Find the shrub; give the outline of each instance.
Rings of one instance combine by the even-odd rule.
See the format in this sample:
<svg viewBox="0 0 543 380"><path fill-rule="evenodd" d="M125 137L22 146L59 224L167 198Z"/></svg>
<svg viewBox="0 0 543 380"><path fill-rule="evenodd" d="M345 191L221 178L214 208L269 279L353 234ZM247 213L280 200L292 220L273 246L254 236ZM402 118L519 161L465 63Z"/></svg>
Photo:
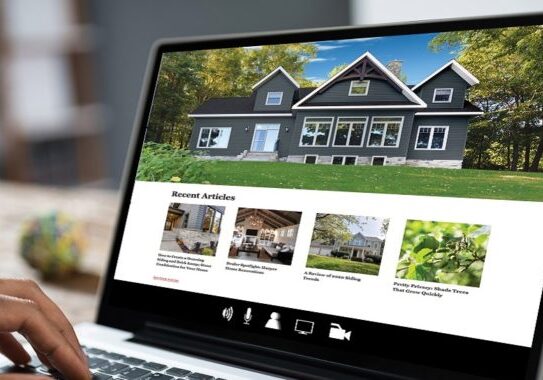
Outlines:
<svg viewBox="0 0 543 380"><path fill-rule="evenodd" d="M138 167L136 179L142 181L165 182L207 183L209 165L214 164L210 161L199 158L188 150L176 148L168 144L161 144L153 142L146 142L143 147Z"/></svg>
<svg viewBox="0 0 543 380"><path fill-rule="evenodd" d="M210 256L214 256L215 252L213 248L206 247L201 249L201 254L203 255Z"/></svg>

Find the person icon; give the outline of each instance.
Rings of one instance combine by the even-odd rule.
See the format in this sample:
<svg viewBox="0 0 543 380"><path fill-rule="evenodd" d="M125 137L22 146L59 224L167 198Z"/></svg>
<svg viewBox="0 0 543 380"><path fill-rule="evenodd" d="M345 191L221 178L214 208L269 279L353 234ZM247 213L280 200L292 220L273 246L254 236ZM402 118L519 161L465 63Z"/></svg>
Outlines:
<svg viewBox="0 0 543 380"><path fill-rule="evenodd" d="M280 314L276 312L272 312L270 315L270 319L267 322L265 326L265 327L270 329L281 330L280 315Z"/></svg>

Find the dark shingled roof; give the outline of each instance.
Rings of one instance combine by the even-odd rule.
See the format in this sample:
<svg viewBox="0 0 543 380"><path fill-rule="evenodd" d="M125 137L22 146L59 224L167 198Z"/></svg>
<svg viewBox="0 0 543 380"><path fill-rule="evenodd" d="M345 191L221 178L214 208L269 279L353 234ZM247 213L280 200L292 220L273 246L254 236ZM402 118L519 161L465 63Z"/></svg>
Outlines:
<svg viewBox="0 0 543 380"><path fill-rule="evenodd" d="M254 111L255 93L248 97L233 97L213 98L208 100L199 106L192 114L196 115L201 114L246 114L257 113L261 114L266 113L288 113L291 111L279 111L275 110L269 111ZM428 108L420 109L420 112L478 112L482 111L478 107L466 100L462 109L452 108ZM411 105L416 103L405 100L406 101L394 102L381 101L364 103L364 105ZM308 88L301 88L296 91L293 100L293 104L297 102L316 88L310 87ZM311 103L307 106L325 106L330 105L329 103ZM334 105L341 106L353 105L350 103L334 103Z"/></svg>
<svg viewBox="0 0 543 380"><path fill-rule="evenodd" d="M421 109L420 112L482 112L482 110L478 107L470 102L466 100L465 99L463 109L453 108L431 108Z"/></svg>
<svg viewBox="0 0 543 380"><path fill-rule="evenodd" d="M401 105L419 105L415 103L408 100L403 100L401 101L373 101L361 103L354 104L349 102L335 102L331 104L327 102L314 102L304 103L303 106L365 106L384 105L388 106Z"/></svg>
<svg viewBox="0 0 543 380"><path fill-rule="evenodd" d="M194 110L191 114L234 114L265 113L287 113L290 111L279 111L275 110L269 111L254 111L255 93L248 97L232 97L212 98L206 101ZM306 96L316 88L314 87L303 88L297 89L294 95L293 104L302 98Z"/></svg>

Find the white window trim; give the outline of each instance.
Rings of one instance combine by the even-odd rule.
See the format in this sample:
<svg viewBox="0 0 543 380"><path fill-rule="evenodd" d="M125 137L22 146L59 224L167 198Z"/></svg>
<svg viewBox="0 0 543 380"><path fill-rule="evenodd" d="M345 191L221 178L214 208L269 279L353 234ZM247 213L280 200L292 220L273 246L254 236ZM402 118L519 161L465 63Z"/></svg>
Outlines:
<svg viewBox="0 0 543 380"><path fill-rule="evenodd" d="M271 91L267 92L265 105L270 106L279 106L282 104L283 92L281 91ZM279 103L277 104L270 104L269 102L270 94L280 94L279 97Z"/></svg>
<svg viewBox="0 0 543 380"><path fill-rule="evenodd" d="M355 155L332 155L332 157L330 163L331 165L335 165L333 163L334 158L337 157L342 157L342 161L341 166L345 166L345 163L346 157L355 157L355 161L354 165L358 165L358 159L359 157Z"/></svg>
<svg viewBox="0 0 543 380"><path fill-rule="evenodd" d="M449 126L435 125L429 126L431 125L419 125L418 127L417 134L415 142L414 150L429 151L442 151L446 150L447 142L448 138ZM442 148L431 148L431 145L433 140L434 132L435 128L445 128L445 134ZM428 148L418 148L417 145L421 128L429 128L431 129L430 136L428 143Z"/></svg>
<svg viewBox="0 0 543 380"><path fill-rule="evenodd" d="M232 127L201 127L196 145L197 150L198 149L227 149L229 144L229 140L231 136L231 131ZM210 146L205 147L201 147L199 146L201 138L202 133L204 129L229 129L230 131L230 132L226 146L227 147L208 147ZM209 145L209 140L208 143Z"/></svg>
<svg viewBox="0 0 543 380"><path fill-rule="evenodd" d="M371 161L371 166L374 166L374 159L377 158L382 158L384 159L383 164L384 167L386 164L386 160L387 156L372 156Z"/></svg>
<svg viewBox="0 0 543 380"><path fill-rule="evenodd" d="M363 116L359 117L353 116L355 117L338 117L336 122L335 124L334 135L332 141L332 146L335 147L347 148L352 147L363 147L367 129L368 129L368 125L369 117L367 116ZM364 119L364 127L362 139L360 145L336 145L335 142L337 132L338 128L338 125L341 121L341 119L354 119L357 118L361 120ZM349 142L352 130L350 125L347 137L347 143Z"/></svg>
<svg viewBox="0 0 543 380"><path fill-rule="evenodd" d="M302 163L306 164L306 161L307 157L315 157L315 164L319 163L318 162L319 155L313 154L307 154L305 155L304 156L304 162Z"/></svg>
<svg viewBox="0 0 543 380"><path fill-rule="evenodd" d="M432 103L450 103L452 102L453 92L454 92L454 88L435 88L434 91L432 101ZM450 92L448 100L444 101L436 101L435 98L436 98L436 94L438 90L450 90Z"/></svg>
<svg viewBox="0 0 543 380"><path fill-rule="evenodd" d="M387 116L381 115L383 116L373 116L372 119L369 130L368 131L368 137L366 143L366 147L369 148L397 148L400 146L402 130L403 130L403 126L405 117L403 116L400 117L396 116ZM377 117L377 119L382 118L399 118L400 120L400 125L399 129L397 142L395 146L383 146L384 142L387 128L388 128L388 122L387 124L384 131L383 132L383 136L381 141L381 145L377 146L373 146L369 145L369 141L371 137L371 132L374 122L374 121Z"/></svg>
<svg viewBox="0 0 543 380"><path fill-rule="evenodd" d="M249 151L249 152L266 153L271 153L276 151L256 151L252 150L254 143L256 135L257 127L257 125L276 126L277 126L277 130L278 130L280 134L281 124L279 123L255 123L254 127L253 136L251 141L251 145ZM278 139L279 139L279 133L278 135ZM277 142L278 140L276 140L276 144Z"/></svg>
<svg viewBox="0 0 543 380"><path fill-rule="evenodd" d="M351 80L350 83L349 92L348 96L367 96L369 92L370 84L370 80L365 80L359 81L361 80ZM353 85L356 82L365 82L363 81L367 82L366 91L364 94L356 94L352 93Z"/></svg>
<svg viewBox="0 0 543 380"><path fill-rule="evenodd" d="M301 132L300 135L299 143L299 147L308 147L315 148L324 147L328 147L330 142L330 139L332 135L332 131L334 124L335 117L323 116L305 116L304 119ZM329 119L330 121L330 133L328 134L328 138L326 144L327 145L304 145L302 144L303 134L303 130L306 124L307 118L312 119L316 119L320 118L325 119ZM314 140L315 141L316 137Z"/></svg>

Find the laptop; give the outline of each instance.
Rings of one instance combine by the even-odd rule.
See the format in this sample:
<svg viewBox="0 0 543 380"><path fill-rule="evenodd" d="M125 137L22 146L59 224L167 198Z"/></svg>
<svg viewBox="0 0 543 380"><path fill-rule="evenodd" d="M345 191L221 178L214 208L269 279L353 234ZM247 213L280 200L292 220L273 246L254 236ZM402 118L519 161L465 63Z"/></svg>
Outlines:
<svg viewBox="0 0 543 380"><path fill-rule="evenodd" d="M543 213L541 55L542 15L212 37L159 41L152 51L127 166L122 206L96 322L75 326L96 379L456 379L537 379L541 345L541 299L543 287L543 262L540 217Z"/></svg>

